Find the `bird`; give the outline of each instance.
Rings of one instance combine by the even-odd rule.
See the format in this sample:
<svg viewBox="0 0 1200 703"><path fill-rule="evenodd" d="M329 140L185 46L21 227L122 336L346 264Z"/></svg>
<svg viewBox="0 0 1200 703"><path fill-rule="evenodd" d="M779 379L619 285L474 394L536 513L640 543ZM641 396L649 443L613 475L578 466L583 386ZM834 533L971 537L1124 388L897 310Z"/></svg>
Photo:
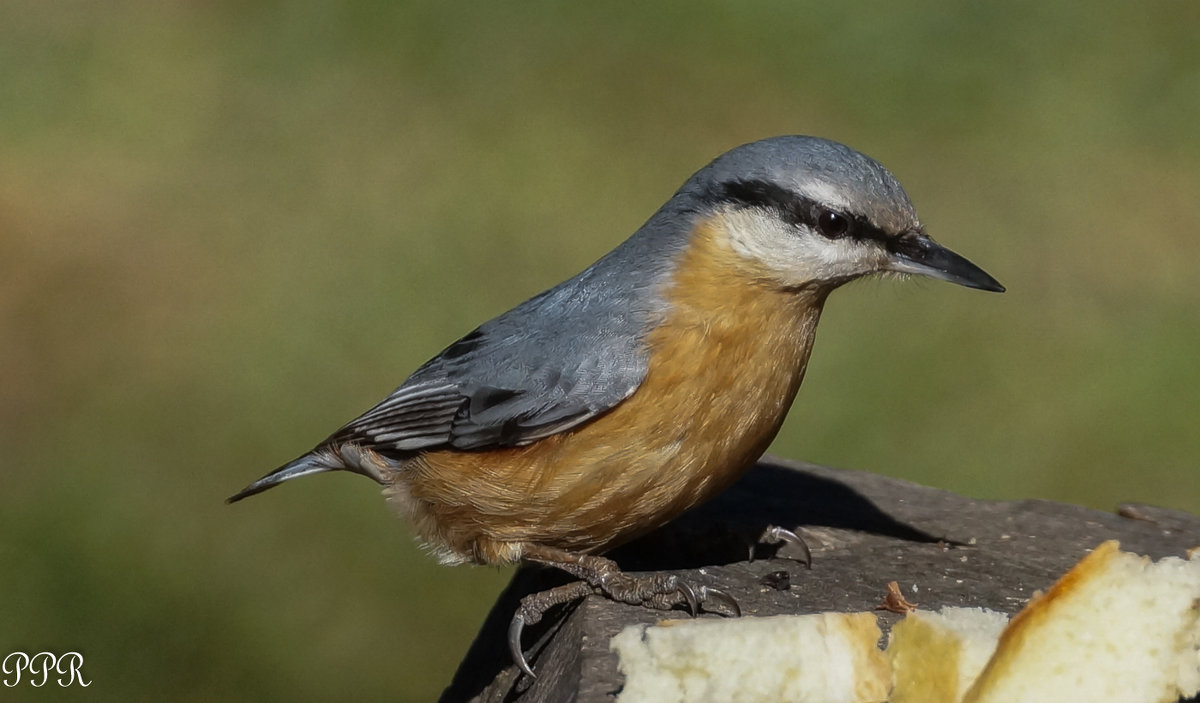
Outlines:
<svg viewBox="0 0 1200 703"><path fill-rule="evenodd" d="M510 624L509 645L518 668L534 676L521 650L521 631L550 607L593 593L654 608L713 606L739 614L732 595L666 573L627 574L603 554L662 525L727 488L759 459L781 427L805 375L819 318L829 293L850 281L880 273L929 277L984 291L1005 291L992 275L930 238L898 179L878 161L839 142L812 136L784 135L736 146L696 172L631 236L582 272L480 325L419 367L389 395L308 451L231 496L232 503L295 478L330 471L349 471L375 479L394 508L409 519L420 541L442 564L537 564L559 568L580 580L523 598Z"/></svg>

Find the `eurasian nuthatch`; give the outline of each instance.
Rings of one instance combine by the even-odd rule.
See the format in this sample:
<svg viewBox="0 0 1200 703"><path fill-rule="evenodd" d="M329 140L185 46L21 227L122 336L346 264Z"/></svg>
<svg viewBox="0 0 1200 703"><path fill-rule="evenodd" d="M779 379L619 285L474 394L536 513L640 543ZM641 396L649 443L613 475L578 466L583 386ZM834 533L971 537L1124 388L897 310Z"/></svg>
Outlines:
<svg viewBox="0 0 1200 703"><path fill-rule="evenodd" d="M1004 291L992 276L929 238L903 188L880 163L839 143L813 137L781 136L736 147L696 173L629 239L579 274L478 327L427 362L386 398L302 456L280 467L231 498L233 502L295 477L335 470L358 472L379 482L393 505L410 519L422 540L444 564L536 562L561 568L583 581L526 598L514 618L510 639L518 665L532 674L520 651L520 630L550 606L594 591L627 602L665 608L714 596L729 603L729 595L667 575L629 576L599 554L646 533L726 488L756 461L776 435L801 383L824 302L832 290L854 279L883 271L922 275L988 291Z"/></svg>

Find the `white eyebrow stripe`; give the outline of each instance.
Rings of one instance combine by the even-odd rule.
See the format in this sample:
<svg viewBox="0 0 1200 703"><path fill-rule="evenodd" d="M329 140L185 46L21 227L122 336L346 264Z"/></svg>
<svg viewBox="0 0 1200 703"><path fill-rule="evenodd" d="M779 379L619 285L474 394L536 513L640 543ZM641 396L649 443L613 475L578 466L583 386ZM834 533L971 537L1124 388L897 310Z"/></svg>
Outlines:
<svg viewBox="0 0 1200 703"><path fill-rule="evenodd" d="M838 188L825 182L813 180L805 182L799 187L797 193L821 205L831 207L850 214L851 203Z"/></svg>

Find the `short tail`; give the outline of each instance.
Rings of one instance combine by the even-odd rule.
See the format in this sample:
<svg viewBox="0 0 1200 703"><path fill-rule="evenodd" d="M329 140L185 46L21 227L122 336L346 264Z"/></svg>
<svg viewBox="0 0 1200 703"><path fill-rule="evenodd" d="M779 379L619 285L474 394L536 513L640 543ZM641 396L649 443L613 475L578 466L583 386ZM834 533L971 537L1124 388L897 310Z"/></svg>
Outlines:
<svg viewBox="0 0 1200 703"><path fill-rule="evenodd" d="M276 469L227 499L227 503L233 503L266 490L288 480L312 474L330 471L348 471L366 476L383 485L387 485L382 472L398 467L399 462L384 458L372 450L353 443L333 445L324 443L312 451Z"/></svg>
<svg viewBox="0 0 1200 703"><path fill-rule="evenodd" d="M331 466L326 458L317 453L310 453L296 459L276 469L265 476L252 483L234 495L228 498L226 502L230 504L264 491L288 480L312 474L335 470L342 467Z"/></svg>

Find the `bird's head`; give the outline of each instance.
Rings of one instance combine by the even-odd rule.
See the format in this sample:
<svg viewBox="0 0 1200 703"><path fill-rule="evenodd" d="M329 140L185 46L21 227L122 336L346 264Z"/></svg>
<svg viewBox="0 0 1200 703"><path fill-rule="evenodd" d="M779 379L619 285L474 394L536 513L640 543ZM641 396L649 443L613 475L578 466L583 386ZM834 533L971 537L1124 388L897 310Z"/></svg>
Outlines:
<svg viewBox="0 0 1200 703"><path fill-rule="evenodd" d="M699 211L719 219L727 232L729 246L786 288L830 288L863 276L885 272L921 275L988 291L1004 291L1003 285L971 262L928 237L904 189L890 172L873 159L839 143L814 137L782 136L747 144L725 153L690 179L677 197L700 200Z"/></svg>

